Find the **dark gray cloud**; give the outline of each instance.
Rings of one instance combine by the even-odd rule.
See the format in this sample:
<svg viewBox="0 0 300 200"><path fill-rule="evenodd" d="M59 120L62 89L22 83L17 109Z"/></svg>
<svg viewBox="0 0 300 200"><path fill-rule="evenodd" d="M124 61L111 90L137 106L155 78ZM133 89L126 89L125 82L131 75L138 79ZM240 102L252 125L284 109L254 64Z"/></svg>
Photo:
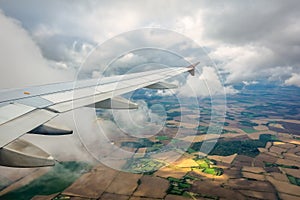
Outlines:
<svg viewBox="0 0 300 200"><path fill-rule="evenodd" d="M221 43L236 46L252 45L254 46L268 48L274 54L273 59L269 61L270 67L283 66L291 66L297 68L300 66L300 59L298 55L300 54L300 19L300 5L299 1L233 1L228 1L214 11L214 7L209 6L209 10L205 12L203 25L205 26L204 36L208 38L219 41ZM267 63L265 67L269 67Z"/></svg>
<svg viewBox="0 0 300 200"><path fill-rule="evenodd" d="M224 2L216 9L214 4L207 7L209 8L205 13L205 19L204 21L206 36L228 43L240 44L254 42L260 42L264 43L265 40L269 41L274 39L290 28L289 26L294 23L299 23L299 19L300 13L299 14L300 3L297 1L271 1L228 1ZM287 35L283 35L284 38Z"/></svg>
<svg viewBox="0 0 300 200"><path fill-rule="evenodd" d="M27 31L40 48L43 56L55 67L63 65L73 68L79 65L81 60L87 55L87 50L97 43L101 43L114 36L123 32L143 27L161 27L177 31L189 37L208 49L209 54L225 75L228 83L265 79L282 83L291 78L296 79L300 73L300 37L300 4L298 0L274 1L220 1L166 1L72 1L52 1L48 2L42 1L28 0L20 1L0 1L0 7L6 15L19 20L21 24ZM137 43L141 42L137 36L132 42ZM190 55L195 56L191 50Z"/></svg>

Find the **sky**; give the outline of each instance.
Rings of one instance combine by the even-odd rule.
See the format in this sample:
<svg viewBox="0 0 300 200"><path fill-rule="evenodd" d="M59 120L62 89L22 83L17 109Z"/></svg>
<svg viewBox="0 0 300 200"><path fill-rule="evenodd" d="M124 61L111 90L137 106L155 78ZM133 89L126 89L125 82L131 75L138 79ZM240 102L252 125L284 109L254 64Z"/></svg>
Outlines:
<svg viewBox="0 0 300 200"><path fill-rule="evenodd" d="M9 0L1 0L0 5L0 43L1 77L0 84L1 88L18 87L30 85L74 79L79 67L93 48L123 33L143 28L159 28L173 31L190 39L203 48L209 58L216 64L217 70L205 69L199 77L215 77L216 73L221 74L223 83L229 87L237 83L254 84L258 82L264 82L281 85L291 85L300 86L300 4L298 0L274 1L184 1L140 1L71 1L47 1L27 0L21 1ZM127 41L130 45L137 44L142 41L138 36ZM156 42L169 46L166 37L159 37ZM111 45L107 52L113 52L119 49L119 45ZM99 71L93 70L94 77L99 75Z"/></svg>

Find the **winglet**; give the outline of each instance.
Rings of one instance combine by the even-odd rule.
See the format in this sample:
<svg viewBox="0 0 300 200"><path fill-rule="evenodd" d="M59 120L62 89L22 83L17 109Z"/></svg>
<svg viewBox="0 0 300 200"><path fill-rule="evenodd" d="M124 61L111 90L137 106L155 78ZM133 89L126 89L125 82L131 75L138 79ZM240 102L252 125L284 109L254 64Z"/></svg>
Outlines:
<svg viewBox="0 0 300 200"><path fill-rule="evenodd" d="M195 67L201 62L196 62L198 63L195 63L187 67L188 68L189 68L188 72L193 76L195 75Z"/></svg>

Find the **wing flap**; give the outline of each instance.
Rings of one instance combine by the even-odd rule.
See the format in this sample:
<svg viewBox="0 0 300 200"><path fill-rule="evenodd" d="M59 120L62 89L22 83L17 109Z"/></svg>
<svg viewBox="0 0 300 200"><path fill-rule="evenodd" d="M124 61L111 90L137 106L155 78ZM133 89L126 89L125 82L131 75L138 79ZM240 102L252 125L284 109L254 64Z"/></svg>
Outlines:
<svg viewBox="0 0 300 200"><path fill-rule="evenodd" d="M94 102L99 102L113 97L111 92L107 93L104 93L100 95L94 95L79 99L75 99L71 101L62 102L49 107L48 109L53 111L56 112L61 113L69 111L77 108L86 106L92 104L96 103Z"/></svg>
<svg viewBox="0 0 300 200"><path fill-rule="evenodd" d="M178 88L178 87L177 85L164 82L158 82L151 85L145 87L147 88L152 89L171 89Z"/></svg>
<svg viewBox="0 0 300 200"><path fill-rule="evenodd" d="M107 99L103 101L98 102L93 105L92 106L96 107L94 108L111 109L136 109L138 108L138 104L135 103L130 101L129 100L119 96L117 96L110 99Z"/></svg>

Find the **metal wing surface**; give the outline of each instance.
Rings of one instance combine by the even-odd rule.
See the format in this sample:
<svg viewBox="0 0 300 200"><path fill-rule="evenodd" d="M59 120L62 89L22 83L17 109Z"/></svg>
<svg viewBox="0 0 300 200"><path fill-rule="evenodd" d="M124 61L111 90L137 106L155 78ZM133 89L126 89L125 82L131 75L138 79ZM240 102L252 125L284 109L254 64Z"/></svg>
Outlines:
<svg viewBox="0 0 300 200"><path fill-rule="evenodd" d="M110 77L104 77L99 80L97 79L84 80L73 82L58 83L31 87L27 88L4 90L0 91L0 165L15 167L34 167L54 165L54 159L48 154L38 147L30 143L19 138L23 135L29 132L37 134L52 135L60 135L73 133L72 131L64 130L54 127L50 127L44 124L61 113L85 106L95 105L100 108L123 109L130 109L137 108L136 104L120 97L120 95L142 88L165 89L174 88L174 85L162 82L167 79L188 71L193 75L196 64L185 67L175 67L128 74Z"/></svg>

